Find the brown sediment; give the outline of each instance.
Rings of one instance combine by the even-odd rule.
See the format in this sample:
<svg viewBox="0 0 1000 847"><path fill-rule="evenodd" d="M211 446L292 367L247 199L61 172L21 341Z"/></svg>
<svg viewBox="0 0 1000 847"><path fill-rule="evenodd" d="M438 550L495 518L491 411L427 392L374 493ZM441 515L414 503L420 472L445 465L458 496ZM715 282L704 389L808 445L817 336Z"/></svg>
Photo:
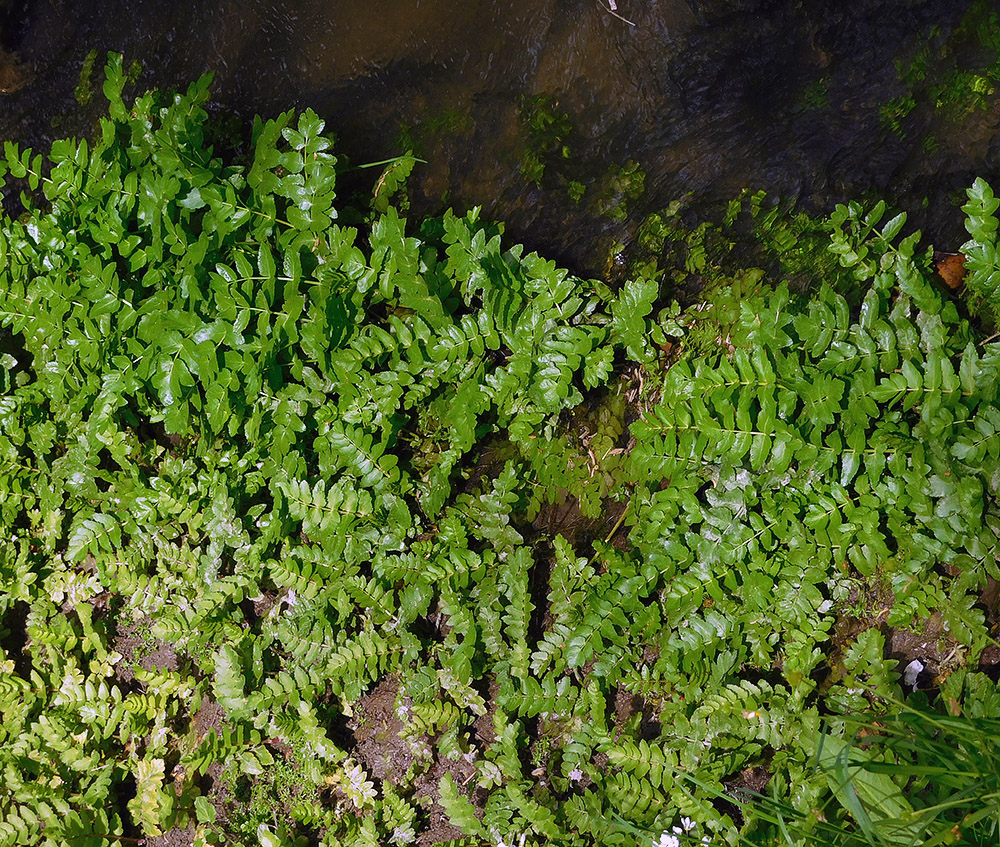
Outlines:
<svg viewBox="0 0 1000 847"><path fill-rule="evenodd" d="M0 94L10 94L18 91L32 81L34 75L30 69L22 63L16 54L7 50L0 46Z"/></svg>

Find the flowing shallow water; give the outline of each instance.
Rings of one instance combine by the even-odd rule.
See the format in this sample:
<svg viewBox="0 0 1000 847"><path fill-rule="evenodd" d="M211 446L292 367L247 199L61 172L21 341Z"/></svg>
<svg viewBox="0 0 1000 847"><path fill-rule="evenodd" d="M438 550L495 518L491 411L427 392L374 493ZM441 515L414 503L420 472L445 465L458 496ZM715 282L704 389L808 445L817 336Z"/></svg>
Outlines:
<svg viewBox="0 0 1000 847"><path fill-rule="evenodd" d="M141 85L181 85L208 70L215 72L214 104L242 119L310 105L340 137L339 149L357 162L385 158L411 148L428 163L417 167L413 183L416 211L483 205L488 216L505 219L513 236L584 273L602 273L611 244L628 241L644 215L684 195L705 209L747 187L797 199L808 211L825 211L846 198L884 194L944 248L964 240L955 200L976 173L992 177L1000 164L999 100L982 69L995 59L980 37L982 19L960 24L971 2L951 0L774 0L617 0L617 17L604 0L206 0L195 2L131 0L17 0L0 5L0 136L38 145L55 136L85 130L102 105L99 94L83 109L72 95L87 52L117 50L142 63ZM957 74L975 90L972 103L940 94ZM920 62L941 67L914 84ZM915 90L914 107L893 109L893 103Z"/></svg>

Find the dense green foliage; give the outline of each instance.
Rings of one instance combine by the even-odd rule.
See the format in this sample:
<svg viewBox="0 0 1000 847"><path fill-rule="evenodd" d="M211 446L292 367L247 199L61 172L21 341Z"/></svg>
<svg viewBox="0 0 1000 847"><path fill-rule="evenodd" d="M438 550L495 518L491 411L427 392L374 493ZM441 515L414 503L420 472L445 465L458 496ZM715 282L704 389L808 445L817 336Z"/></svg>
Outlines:
<svg viewBox="0 0 1000 847"><path fill-rule="evenodd" d="M430 827L440 807L471 844L631 845L677 826L683 839L736 842L733 812L714 800L743 768L766 765L774 794L806 816L843 787L814 761L823 715L851 712L899 689L880 629L864 629L833 664L824 655L836 611L856 589L884 579L895 598L887 623L908 627L936 612L970 665L990 638L977 595L996 569L1000 345L977 342L972 328L936 289L902 217L841 207L825 235L851 299L820 283L809 297L762 284L763 270L715 275L712 309L655 312L660 275L641 274L615 292L501 242L501 228L452 213L410 232L380 187L363 230L340 225L334 191L339 166L319 118L310 112L255 124L246 163L223 163L205 143L207 79L171 98L151 92L126 105L120 59L110 63L105 91L111 107L95 141L59 140L46 157L5 146L8 184L22 183L21 211L0 221L0 320L5 328L0 421L0 609L4 626L0 672L0 845L95 844L197 824L197 843L289 844L309 832L326 844L407 844ZM585 515L615 514L592 540L539 534L529 522L552 501L576 502ZM386 769L358 739L377 690L394 692L382 740L407 749ZM942 682L951 699L996 716L1000 698L985 675L958 670ZM138 630L167 663L137 663L125 653L126 636ZM995 221L971 230L975 245L995 252ZM243 809L227 811L219 786L248 793ZM668 368L661 350L682 340L691 352ZM566 426L571 409L587 411L587 436ZM895 785L894 812L910 804Z"/></svg>
<svg viewBox="0 0 1000 847"><path fill-rule="evenodd" d="M891 713L874 717L871 712L837 719L844 733L824 738L817 757L829 776L836 799L852 814L848 824L839 816L817 821L776 796L749 793L743 799L758 821L767 821L783 834L784 843L817 844L826 847L887 847L898 844L940 845L945 844L991 845L996 839L1000 810L1000 771L995 742L1000 725L996 718L984 718L975 704L966 714L944 714L924 704L890 701Z"/></svg>
<svg viewBox="0 0 1000 847"><path fill-rule="evenodd" d="M897 74L904 91L879 108L883 125L902 138L921 126L926 132L921 141L924 151L932 153L953 134L961 136L972 128L976 113L986 113L995 108L997 101L997 87L1000 82L1000 17L995 4L989 0L971 0L957 26L946 32L933 25L925 37L918 39L908 54L896 58ZM915 111L923 120L910 117ZM933 116L929 124L924 121Z"/></svg>

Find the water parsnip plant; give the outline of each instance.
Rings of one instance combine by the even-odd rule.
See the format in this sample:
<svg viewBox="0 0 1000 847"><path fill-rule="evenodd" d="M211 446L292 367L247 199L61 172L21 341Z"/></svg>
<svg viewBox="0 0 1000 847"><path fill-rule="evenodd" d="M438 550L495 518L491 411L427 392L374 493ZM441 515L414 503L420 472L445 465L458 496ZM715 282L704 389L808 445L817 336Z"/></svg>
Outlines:
<svg viewBox="0 0 1000 847"><path fill-rule="evenodd" d="M763 767L773 795L808 819L837 790L816 754L824 715L847 713L899 692L899 669L876 627L858 634L836 661L828 651L836 613L856 585L884 578L895 596L888 624L901 627L939 614L968 667L943 683L957 702L996 718L996 686L973 668L991 633L978 598L996 567L1000 346L984 341L931 281L928 258L900 216L842 206L829 221L826 245L856 288L850 299L821 281L806 295L745 268L739 285L716 283L713 311L680 311L661 302L659 273L640 274L615 291L502 241L502 229L471 212L408 224L377 187L364 227L342 226L335 193L339 165L321 118L309 111L254 123L247 161L223 162L206 143L208 78L171 97L151 91L127 102L120 57L111 57L104 89L110 109L94 140L60 139L46 155L5 145L3 173L22 208L0 220L0 322L7 332L0 364L0 582L1 845L106 844L193 826L196 844L432 844L617 845L767 837L767 823L718 802L740 772ZM556 500L577 504L601 529L586 535L540 533L535 516ZM969 220L974 246L996 251L988 204ZM154 641L133 661L125 637L139 625ZM255 799L237 814L222 790L227 781ZM584 438L568 422L589 403L593 427ZM400 178L398 161L378 186Z"/></svg>

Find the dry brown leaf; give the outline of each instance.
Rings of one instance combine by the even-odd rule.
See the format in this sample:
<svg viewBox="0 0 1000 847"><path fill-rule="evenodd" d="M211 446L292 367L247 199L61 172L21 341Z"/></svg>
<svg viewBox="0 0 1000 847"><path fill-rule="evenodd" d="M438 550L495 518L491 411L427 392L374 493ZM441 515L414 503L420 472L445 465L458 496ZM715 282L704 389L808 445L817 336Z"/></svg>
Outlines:
<svg viewBox="0 0 1000 847"><path fill-rule="evenodd" d="M956 289L960 287L964 278L966 257L961 253L951 253L935 252L934 257L937 272L947 286L952 289Z"/></svg>

